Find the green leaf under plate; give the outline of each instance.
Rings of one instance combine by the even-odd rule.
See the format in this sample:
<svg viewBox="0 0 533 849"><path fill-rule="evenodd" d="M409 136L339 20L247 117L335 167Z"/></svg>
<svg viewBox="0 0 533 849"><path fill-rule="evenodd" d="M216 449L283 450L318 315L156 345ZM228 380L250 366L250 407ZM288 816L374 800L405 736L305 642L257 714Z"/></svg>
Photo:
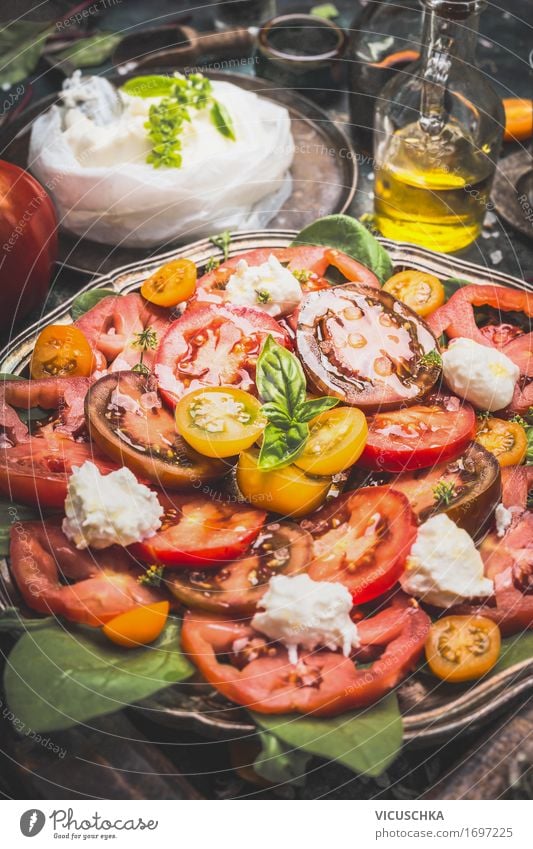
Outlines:
<svg viewBox="0 0 533 849"><path fill-rule="evenodd" d="M36 633L25 633L16 644L9 656L4 675L4 687L7 703L14 714L27 728L40 732L64 729L122 709L190 676L195 670L180 650L179 621L171 618L159 639L150 645L137 649L125 649L113 644L97 629L64 626L57 623L41 629Z"/></svg>
<svg viewBox="0 0 533 849"><path fill-rule="evenodd" d="M0 499L0 556L4 557L8 555L11 529L19 521L28 521L37 518L37 513L33 508L15 503L6 498Z"/></svg>
<svg viewBox="0 0 533 849"><path fill-rule="evenodd" d="M501 650L499 659L495 667L491 670L491 674L497 673L526 660L533 660L533 631L528 631L502 640Z"/></svg>
<svg viewBox="0 0 533 849"><path fill-rule="evenodd" d="M376 274L381 283L385 282L393 273L393 266L392 261L388 253L378 240L357 220L347 215L339 214L323 217L302 229L291 245L325 245L340 250L364 265Z"/></svg>
<svg viewBox="0 0 533 849"><path fill-rule="evenodd" d="M73 302L70 309L71 316L74 321L93 307L101 300L109 296L117 296L117 293L113 289L105 288L98 288L80 294Z"/></svg>
<svg viewBox="0 0 533 849"><path fill-rule="evenodd" d="M0 31L0 54L1 58L0 79L0 85L8 87L22 80L34 70L38 63L46 41L53 29L48 23L24 21L19 19L9 23L4 24Z"/></svg>
<svg viewBox="0 0 533 849"><path fill-rule="evenodd" d="M305 785L306 777L305 772L312 755L300 750L291 749L284 745L275 735L263 729L257 733L261 744L261 751L257 756L253 765L255 771L262 777L273 784L283 784L290 782L297 786Z"/></svg>
<svg viewBox="0 0 533 849"><path fill-rule="evenodd" d="M399 754L402 746L403 729L396 694L389 694L373 706L336 717L314 719L309 716L275 716L253 713L253 718L259 727L268 730L287 745L331 761L335 760L357 773L375 777L383 773Z"/></svg>

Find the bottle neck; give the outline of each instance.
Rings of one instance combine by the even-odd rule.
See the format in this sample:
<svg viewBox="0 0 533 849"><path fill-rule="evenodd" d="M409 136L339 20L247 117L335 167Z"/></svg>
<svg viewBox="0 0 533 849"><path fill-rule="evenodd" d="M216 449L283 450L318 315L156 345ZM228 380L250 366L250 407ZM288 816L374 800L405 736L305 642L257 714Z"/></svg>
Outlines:
<svg viewBox="0 0 533 849"><path fill-rule="evenodd" d="M423 21L422 56L422 68L426 67L435 55L448 55L452 58L462 59L474 65L479 25L479 11L474 11L466 17L460 20L444 16L433 9L425 7Z"/></svg>

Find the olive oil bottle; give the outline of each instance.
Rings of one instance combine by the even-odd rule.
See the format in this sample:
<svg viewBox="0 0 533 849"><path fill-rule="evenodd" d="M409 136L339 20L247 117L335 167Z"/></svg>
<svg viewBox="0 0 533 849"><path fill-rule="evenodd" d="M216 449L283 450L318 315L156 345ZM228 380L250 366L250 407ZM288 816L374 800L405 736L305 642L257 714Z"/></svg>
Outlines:
<svg viewBox="0 0 533 849"><path fill-rule="evenodd" d="M452 252L469 245L479 234L485 214L490 205L490 192L503 132L504 116L500 99L473 62L479 14L486 0L422 0L424 7L424 51L419 64L410 75L400 75L385 86L377 104L374 129L375 181L375 211L377 228L388 238L419 244L437 251Z"/></svg>

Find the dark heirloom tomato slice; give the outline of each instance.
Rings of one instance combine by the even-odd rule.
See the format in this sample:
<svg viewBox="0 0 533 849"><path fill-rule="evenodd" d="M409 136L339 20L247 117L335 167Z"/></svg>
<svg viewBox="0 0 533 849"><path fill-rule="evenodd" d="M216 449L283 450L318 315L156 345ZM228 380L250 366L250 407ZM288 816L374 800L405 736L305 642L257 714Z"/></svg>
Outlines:
<svg viewBox="0 0 533 849"><path fill-rule="evenodd" d="M426 521L430 516L443 512L460 527L464 528L475 540L483 537L491 523L494 510L501 499L501 484L500 467L494 456L476 443L471 443L466 452L456 460L438 464L431 468L405 473L391 479L389 484L393 489L405 493L420 522Z"/></svg>
<svg viewBox="0 0 533 849"><path fill-rule="evenodd" d="M430 621L426 613L403 595L398 595L391 608L358 623L363 653L369 646L383 649L378 658L369 666L358 668L354 660L326 649L300 653L298 664L289 663L287 652L280 644L269 642L249 625L199 612L188 612L183 620L182 645L207 681L231 701L258 712L268 714L301 713L316 716L332 716L374 703L399 683L420 657L429 631Z"/></svg>
<svg viewBox="0 0 533 849"><path fill-rule="evenodd" d="M127 466L137 474L163 487L174 488L189 488L203 480L209 480L222 476L227 470L227 466L221 461L205 457L194 451L176 431L173 416L162 404L157 391L157 383L153 377L133 372L118 372L104 376L92 386L86 396L85 405L87 427L91 439L107 454L118 462Z"/></svg>
<svg viewBox="0 0 533 849"><path fill-rule="evenodd" d="M165 510L160 530L153 536L140 543L130 546L130 551L146 563L156 563L170 567L204 569L216 568L233 561L244 554L260 532L267 513L233 501L216 500L199 494L169 496L159 495L159 500Z"/></svg>
<svg viewBox="0 0 533 849"><path fill-rule="evenodd" d="M186 311L184 315L170 325L158 348L155 370L162 396L173 406L186 391L208 386L233 386L254 392L256 362L263 344L269 334L283 347L290 347L290 340L285 330L271 317L254 309L229 305L218 305L211 304L194 306Z"/></svg>
<svg viewBox="0 0 533 849"><path fill-rule="evenodd" d="M395 472L407 471L431 466L438 462L459 457L476 433L476 417L473 408L454 396L438 393L427 398L424 403L387 412L380 412L368 419L369 430L366 444L358 463L364 467L376 470Z"/></svg>
<svg viewBox="0 0 533 849"><path fill-rule="evenodd" d="M438 343L423 320L389 293L364 286L348 284L307 295L300 304L296 337L297 349L310 380L317 390L337 397L346 403L368 410L385 409L404 403L413 403L429 392L440 374L440 368L431 361L423 360L423 355L438 348Z"/></svg>
<svg viewBox="0 0 533 849"><path fill-rule="evenodd" d="M240 260L245 260L250 267L256 267L265 263L272 254L295 274L300 281L304 292L319 290L331 286L324 276L330 266L336 268L347 280L379 288L379 282L373 272L341 251L321 246L300 246L284 248L260 248L237 255L224 262L216 269L202 276L197 283L196 299L222 304L225 300L225 287Z"/></svg>
<svg viewBox="0 0 533 849"><path fill-rule="evenodd" d="M333 503L319 510L313 518L302 522L302 526L314 536L314 558L308 570L309 575L313 580L340 582L348 588L356 604L374 599L395 584L403 572L405 561L416 535L417 521L406 496L385 486L364 488L341 496Z"/></svg>
<svg viewBox="0 0 533 849"><path fill-rule="evenodd" d="M217 613L230 613L236 615L252 615L265 592L270 578L279 574L292 575L304 571L312 558L312 539L309 533L294 524L274 522L263 528L244 558L229 564L216 571L192 571L176 574L166 580L166 586L184 605Z"/></svg>

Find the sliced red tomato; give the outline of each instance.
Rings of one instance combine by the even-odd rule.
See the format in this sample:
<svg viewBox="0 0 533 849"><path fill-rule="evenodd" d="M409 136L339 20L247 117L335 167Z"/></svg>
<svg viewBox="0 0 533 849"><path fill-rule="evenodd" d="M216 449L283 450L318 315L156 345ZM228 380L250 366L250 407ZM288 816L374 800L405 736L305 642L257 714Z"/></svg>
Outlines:
<svg viewBox="0 0 533 849"><path fill-rule="evenodd" d="M390 608L369 619L358 622L363 657L368 647L381 649L380 655L370 666L358 667L353 659L327 649L301 652L297 664L291 664L284 646L271 643L249 625L196 612L185 615L182 632L182 645L207 681L231 701L258 712L268 714L302 713L317 716L332 716L373 703L398 684L417 661L423 649L430 627L429 617L416 605L400 593Z"/></svg>
<svg viewBox="0 0 533 849"><path fill-rule="evenodd" d="M76 438L85 427L84 402L87 392L93 381L91 377L52 377L36 380L4 380L0 386L0 429L6 430L5 416L9 414L10 407L25 410L37 407L51 411L58 410L57 418L54 422L54 431L63 435ZM8 440L12 443L21 441L20 437Z"/></svg>
<svg viewBox="0 0 533 849"><path fill-rule="evenodd" d="M61 518L49 520L14 524L11 534L10 559L11 571L22 596L29 607L41 613L60 615L72 621L97 626L141 605L151 604L162 599L159 591L139 583L140 572L124 549L116 545L101 551L78 550L65 536L61 529Z"/></svg>
<svg viewBox="0 0 533 849"><path fill-rule="evenodd" d="M166 566L198 569L215 568L235 560L244 554L259 534L267 513L236 502L216 500L200 495L192 495L171 497L158 496L165 510L160 530L153 537L129 547L133 554L149 564L158 563Z"/></svg>
<svg viewBox="0 0 533 849"><path fill-rule="evenodd" d="M368 419L368 438L359 461L363 467L380 471L401 472L429 467L443 461L454 459L462 454L476 432L476 418L474 410L468 403L461 402L456 396L438 393L429 397L422 403L414 406L378 413Z"/></svg>
<svg viewBox="0 0 533 849"><path fill-rule="evenodd" d="M362 603L377 597L394 585L403 572L405 561L416 535L417 521L406 496L385 486L364 488L341 496L334 502L318 511L313 518L302 523L302 527L310 531L314 538L314 558L307 572L313 580L339 582L345 585L352 594L354 603Z"/></svg>
<svg viewBox="0 0 533 849"><path fill-rule="evenodd" d="M75 326L81 330L89 342L97 359L97 368L102 369L118 360L119 367L123 369L138 363L140 358L140 350L138 344L138 334L149 328L154 332L157 346L169 326L169 311L146 302L137 292L124 295L111 295L102 299L91 309L74 322ZM155 356L155 349L150 348L144 352L143 361L148 367L152 366Z"/></svg>
<svg viewBox="0 0 533 849"><path fill-rule="evenodd" d="M272 254L296 275L301 284L303 293L331 287L325 275L329 267L337 269L348 281L361 283L378 288L380 284L376 276L367 268L341 251L321 246L301 246L284 248L260 248L237 255L224 262L216 269L204 275L198 280L196 298L200 301L207 301L213 303L225 303L225 287L240 260L245 260L249 267L256 267L265 263Z"/></svg>
<svg viewBox="0 0 533 849"><path fill-rule="evenodd" d="M512 466L501 469L502 487L502 502L505 507L520 507L522 510L526 508L529 491L533 488L533 466Z"/></svg>
<svg viewBox="0 0 533 849"><path fill-rule="evenodd" d="M254 392L256 362L263 344L269 334L284 347L290 347L290 340L284 329L270 316L250 308L227 305L199 305L187 310L183 316L171 324L160 344L157 354L155 369L162 395L173 407L186 391L208 386L232 386Z"/></svg>
<svg viewBox="0 0 533 849"><path fill-rule="evenodd" d="M91 445L56 436L47 431L46 436L32 438L28 441L10 448L0 448L0 491L16 502L27 504L35 504L41 507L63 507L67 492L67 482L74 466L81 466L87 459L96 464L103 475L120 468L117 464L102 455L98 449Z"/></svg>

